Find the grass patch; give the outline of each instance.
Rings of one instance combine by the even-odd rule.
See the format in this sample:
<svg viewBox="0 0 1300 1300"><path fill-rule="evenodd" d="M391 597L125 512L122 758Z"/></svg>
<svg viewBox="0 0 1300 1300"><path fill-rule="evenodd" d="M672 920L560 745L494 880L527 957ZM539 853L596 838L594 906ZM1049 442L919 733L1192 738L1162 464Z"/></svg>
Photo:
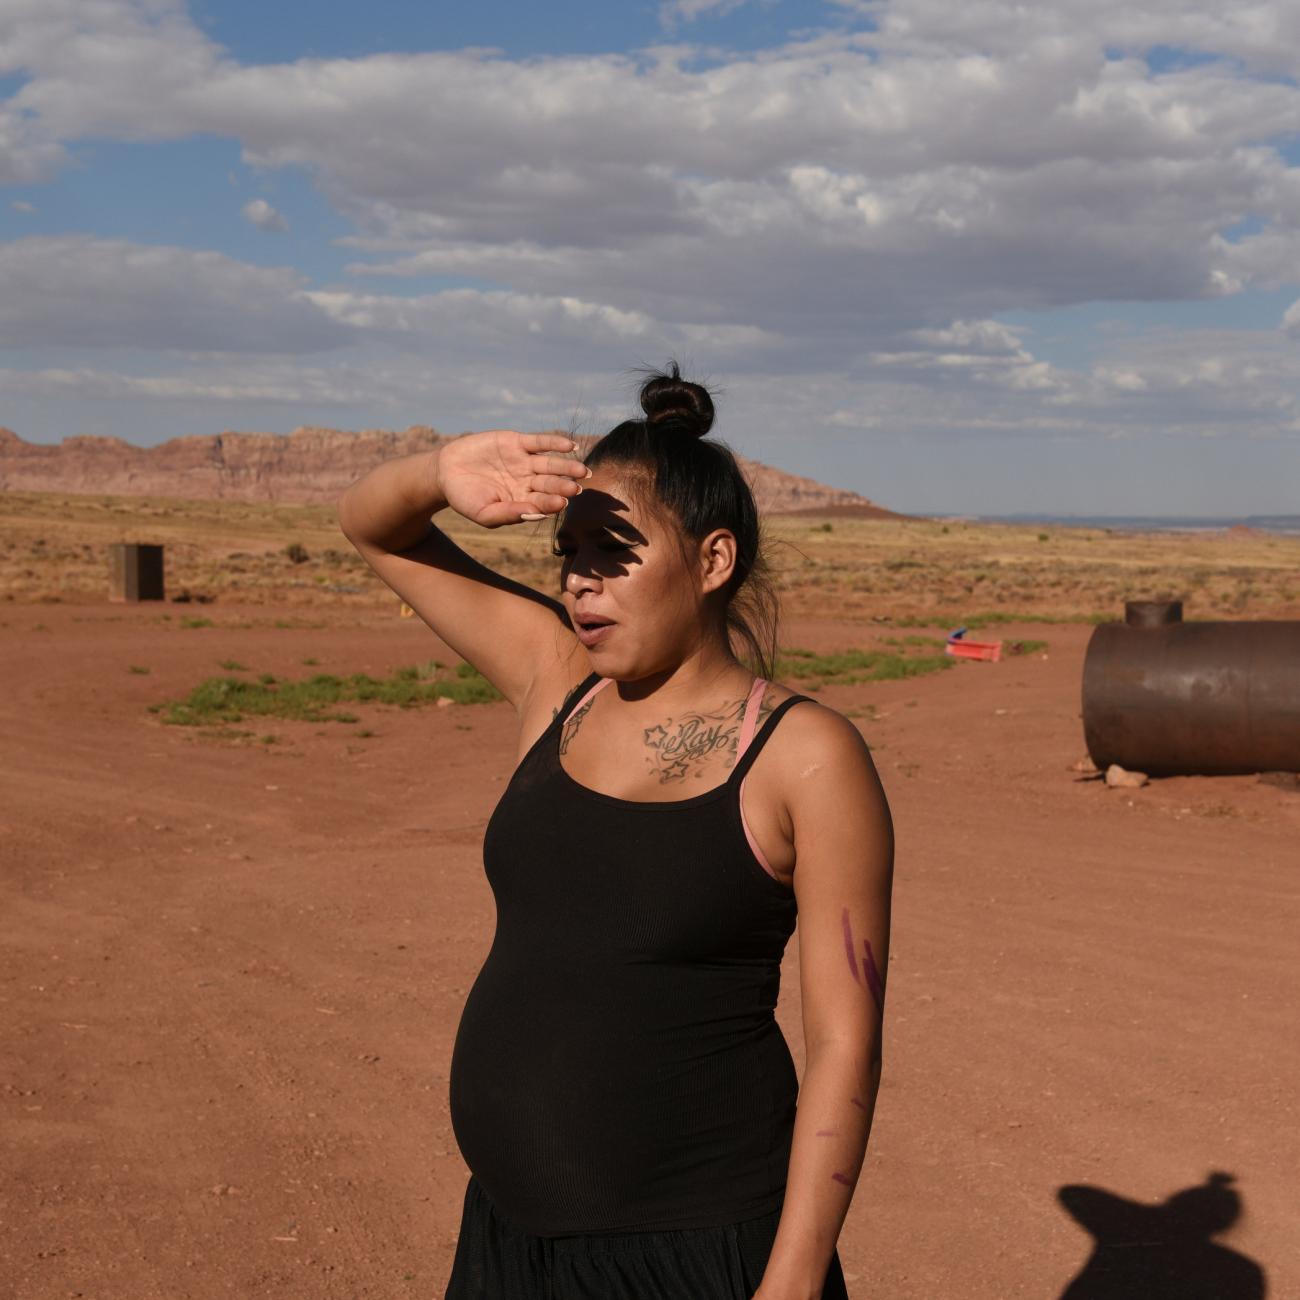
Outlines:
<svg viewBox="0 0 1300 1300"><path fill-rule="evenodd" d="M230 677L207 678L184 698L153 707L168 725L199 726L238 722L250 717L272 717L298 721L358 723L357 714L339 711L334 707L343 703L377 703L409 708L447 697L459 704L487 703L502 698L499 692L470 665L462 663L452 673L435 660L425 664L399 668L385 679L358 673L346 677L320 673L299 681L275 680L269 673L256 682Z"/></svg>
<svg viewBox="0 0 1300 1300"><path fill-rule="evenodd" d="M904 679L946 670L954 665L955 659L945 654L907 655L886 651L849 650L821 656L805 649L787 648L778 655L777 677L798 680L813 692L828 684L845 685L862 682Z"/></svg>
<svg viewBox="0 0 1300 1300"><path fill-rule="evenodd" d="M129 674L142 675L148 675L151 671L149 667L137 665L129 665L128 670Z"/></svg>
<svg viewBox="0 0 1300 1300"><path fill-rule="evenodd" d="M1023 655L1037 653L1044 651L1048 648L1048 642L1041 640L1008 641L1004 648L1009 655Z"/></svg>
<svg viewBox="0 0 1300 1300"><path fill-rule="evenodd" d="M942 648L946 643L945 639L941 638L928 637L914 634L901 638L895 638L891 637L881 638L882 644L898 646L916 647L920 646L937 647Z"/></svg>
<svg viewBox="0 0 1300 1300"><path fill-rule="evenodd" d="M191 617L182 617L179 626L184 629L198 629L215 626L213 620L203 617Z"/></svg>
<svg viewBox="0 0 1300 1300"><path fill-rule="evenodd" d="M253 731L227 726L204 727L196 734L203 739L220 742L241 743L254 735Z"/></svg>
<svg viewBox="0 0 1300 1300"><path fill-rule="evenodd" d="M249 671L247 666L233 659L228 659L219 662L219 667L227 671Z"/></svg>
<svg viewBox="0 0 1300 1300"><path fill-rule="evenodd" d="M953 628L964 626L973 630L992 625L1020 623L1067 624L1073 623L1098 624L1123 620L1112 613L1099 613L1064 615L1021 613L1006 611L988 611L965 616L937 616L921 617L907 616L892 620L896 627L938 627Z"/></svg>
<svg viewBox="0 0 1300 1300"><path fill-rule="evenodd" d="M872 723L879 720L878 710L874 704L868 703L861 708L850 708L843 710L845 716L852 719L865 718Z"/></svg>

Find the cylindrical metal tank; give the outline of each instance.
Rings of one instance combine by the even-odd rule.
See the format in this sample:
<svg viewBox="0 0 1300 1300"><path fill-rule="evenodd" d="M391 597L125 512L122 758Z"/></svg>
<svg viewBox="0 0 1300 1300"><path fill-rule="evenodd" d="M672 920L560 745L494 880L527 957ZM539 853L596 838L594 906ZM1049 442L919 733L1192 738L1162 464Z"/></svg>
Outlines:
<svg viewBox="0 0 1300 1300"><path fill-rule="evenodd" d="M1125 623L1098 624L1089 642L1084 663L1082 690L1085 741L1092 761L1103 770L1112 763L1152 775L1219 775L1300 770L1300 621L1182 622L1180 602L1128 602Z"/></svg>

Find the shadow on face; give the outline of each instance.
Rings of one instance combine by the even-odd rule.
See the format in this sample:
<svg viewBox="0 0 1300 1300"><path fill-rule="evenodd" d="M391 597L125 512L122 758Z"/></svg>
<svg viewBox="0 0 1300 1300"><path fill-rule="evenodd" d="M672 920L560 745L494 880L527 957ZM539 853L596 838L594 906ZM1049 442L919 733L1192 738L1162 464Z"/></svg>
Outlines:
<svg viewBox="0 0 1300 1300"><path fill-rule="evenodd" d="M646 564L646 552L651 546L650 532L636 522L641 513L621 483L597 471L579 496L572 499L562 512L555 536L555 553L563 558L560 585L566 591L570 575L606 580L629 574L634 567Z"/></svg>
<svg viewBox="0 0 1300 1300"><path fill-rule="evenodd" d="M614 639L603 642L598 652L604 664L634 675L643 675L680 656L697 633L700 619L698 593L693 588L677 534L614 474L597 469L579 497L572 498L557 521L554 553L563 558L558 585L571 620L583 613L614 621L620 629Z"/></svg>

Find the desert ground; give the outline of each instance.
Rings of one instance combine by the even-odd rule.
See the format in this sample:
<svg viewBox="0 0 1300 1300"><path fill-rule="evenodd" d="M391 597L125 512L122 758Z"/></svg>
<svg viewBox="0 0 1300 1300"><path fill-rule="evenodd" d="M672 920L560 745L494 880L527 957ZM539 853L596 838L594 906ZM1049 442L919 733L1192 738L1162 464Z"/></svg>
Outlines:
<svg viewBox="0 0 1300 1300"><path fill-rule="evenodd" d="M481 867L482 831L514 763L515 718L353 558L328 509L9 493L0 498L0 1133L0 1296L17 1300L205 1300L209 1297L439 1298L451 1263L467 1173L448 1125L447 1070L460 1008L492 938L493 904ZM1166 778L1126 791L1081 776L1080 672L1094 622L1122 616L1124 598L1181 596L1187 618L1300 618L1300 539L1247 533L1152 535L925 520L875 521L825 514L768 520L784 607L785 680L853 718L871 747L894 812L897 852L882 1088L867 1160L839 1244L853 1300L1113 1300L1300 1295L1299 1165L1300 793L1247 776ZM313 677L341 682L356 675L425 692L330 704L304 694L298 716L233 714L194 688L223 678L263 701ZM549 591L555 576L545 528L482 530L462 522L453 535L484 562ZM106 546L115 540L165 543L169 600L127 605L108 602ZM963 623L1005 643L1001 663L936 663L945 631ZM801 1069L797 932L786 956L779 1018Z"/></svg>

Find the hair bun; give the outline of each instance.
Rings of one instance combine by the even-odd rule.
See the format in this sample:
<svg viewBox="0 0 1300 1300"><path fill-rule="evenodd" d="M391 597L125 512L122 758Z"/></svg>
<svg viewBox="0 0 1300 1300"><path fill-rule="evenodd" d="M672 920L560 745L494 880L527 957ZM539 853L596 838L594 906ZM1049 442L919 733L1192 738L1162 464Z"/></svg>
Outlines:
<svg viewBox="0 0 1300 1300"><path fill-rule="evenodd" d="M640 404L645 413L647 426L667 431L669 427L688 436L700 438L710 430L714 417L714 406L709 392L702 385L682 379L677 362L671 362L667 372L651 374L640 390Z"/></svg>

